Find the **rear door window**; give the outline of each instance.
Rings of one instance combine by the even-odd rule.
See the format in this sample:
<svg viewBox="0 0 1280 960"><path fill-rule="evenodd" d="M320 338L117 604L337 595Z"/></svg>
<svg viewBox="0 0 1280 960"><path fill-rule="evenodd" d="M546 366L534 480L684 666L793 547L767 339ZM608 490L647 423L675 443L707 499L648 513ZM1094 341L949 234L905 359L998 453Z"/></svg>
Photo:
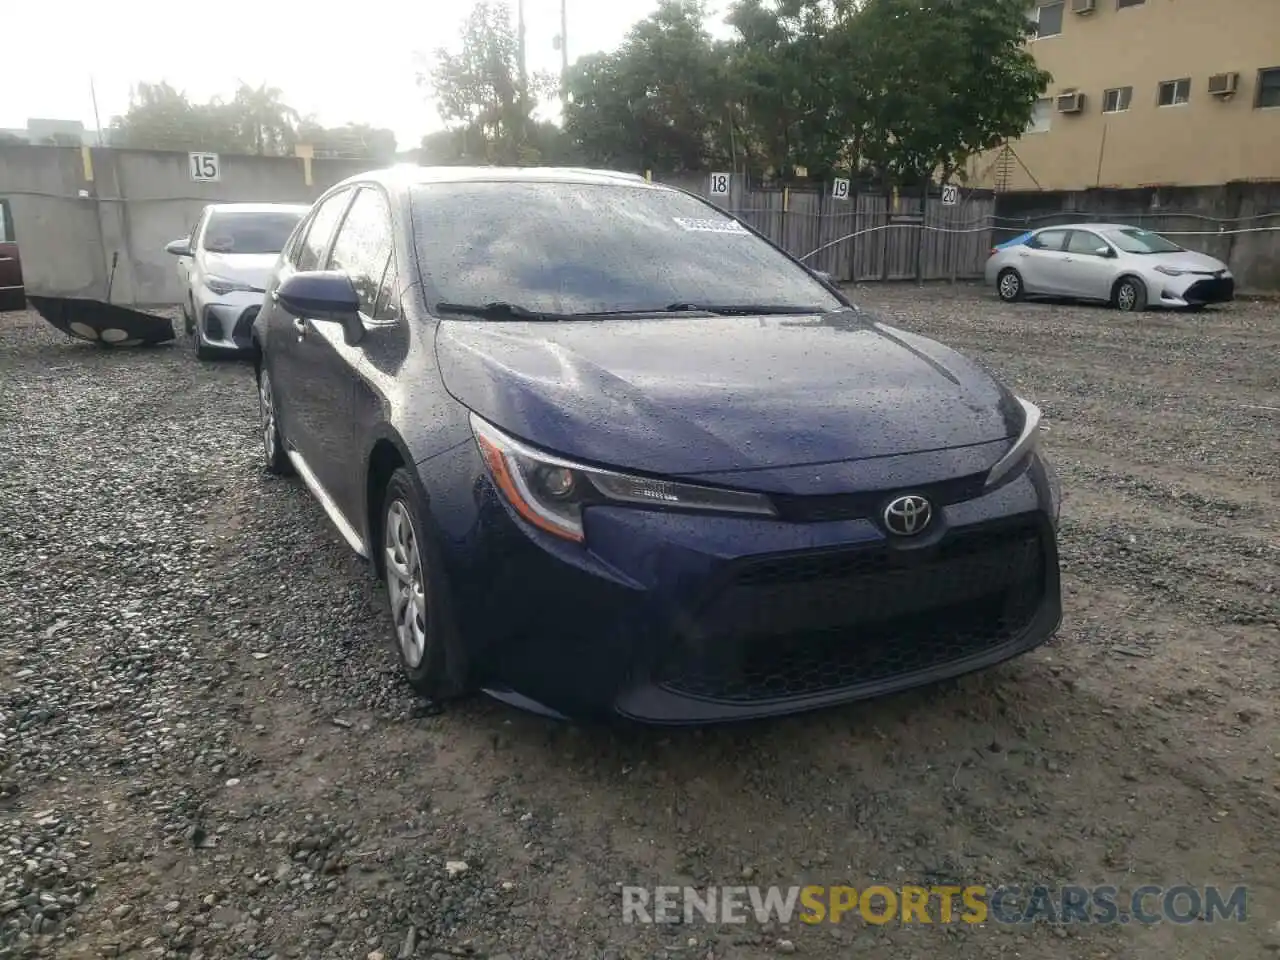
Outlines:
<svg viewBox="0 0 1280 960"><path fill-rule="evenodd" d="M344 190L327 198L317 209L307 229L306 236L300 245L295 263L296 269L300 271L318 270L323 262L335 229L350 199L351 190Z"/></svg>
<svg viewBox="0 0 1280 960"><path fill-rule="evenodd" d="M1047 230L1038 234L1029 241L1028 245L1036 249L1051 251L1062 251L1069 231L1065 230Z"/></svg>

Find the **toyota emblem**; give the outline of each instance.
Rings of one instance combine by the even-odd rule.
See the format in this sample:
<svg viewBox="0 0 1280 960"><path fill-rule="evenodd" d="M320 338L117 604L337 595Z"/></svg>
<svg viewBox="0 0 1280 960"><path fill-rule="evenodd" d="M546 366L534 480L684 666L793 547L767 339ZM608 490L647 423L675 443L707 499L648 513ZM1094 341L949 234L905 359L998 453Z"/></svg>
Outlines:
<svg viewBox="0 0 1280 960"><path fill-rule="evenodd" d="M885 526L891 533L902 536L912 536L922 533L929 525L932 518L932 507L928 500L918 495L905 495L892 500L884 510L883 519Z"/></svg>

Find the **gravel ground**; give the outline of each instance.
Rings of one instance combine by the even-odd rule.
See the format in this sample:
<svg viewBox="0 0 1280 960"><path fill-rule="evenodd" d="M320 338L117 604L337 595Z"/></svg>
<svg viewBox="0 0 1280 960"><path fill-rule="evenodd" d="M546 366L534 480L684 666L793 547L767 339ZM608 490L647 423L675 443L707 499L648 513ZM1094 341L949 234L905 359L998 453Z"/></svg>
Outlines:
<svg viewBox="0 0 1280 960"><path fill-rule="evenodd" d="M241 363L198 364L187 345L112 353L67 340L32 313L0 315L0 897L0 957L367 958L760 958L792 953L813 957L1257 958L1280 946L1280 740L1277 736L1280 537L1280 305L1239 303L1199 315L1122 317L1108 310L1060 305L1003 306L975 288L868 286L856 296L898 324L943 339L985 362L1045 409L1066 493L1062 534L1066 617L1056 641L1013 664L924 691L782 722L691 732L581 729L528 716L480 698L436 716L398 681L383 626L383 595L297 481L272 478L259 469L252 371ZM619 884L876 883L1249 883L1248 922L1178 926L822 925L623 925Z"/></svg>

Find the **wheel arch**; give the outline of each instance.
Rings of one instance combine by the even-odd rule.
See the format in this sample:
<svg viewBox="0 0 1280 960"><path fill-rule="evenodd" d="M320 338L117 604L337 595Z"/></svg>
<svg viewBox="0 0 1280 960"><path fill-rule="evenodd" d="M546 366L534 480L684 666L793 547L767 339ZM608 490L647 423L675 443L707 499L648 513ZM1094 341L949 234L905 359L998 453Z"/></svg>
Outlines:
<svg viewBox="0 0 1280 960"><path fill-rule="evenodd" d="M414 462L401 438L389 429L374 436L365 460L364 493L366 542L376 575L380 578L385 574L380 550L377 545L381 540L382 508L383 494L390 479L397 469L412 467ZM410 470L423 506L426 502L426 496L414 471Z"/></svg>
<svg viewBox="0 0 1280 960"><path fill-rule="evenodd" d="M1122 283L1127 280L1133 280L1140 284L1144 291L1149 291L1149 286L1142 276L1132 271L1127 271L1117 276L1111 287L1111 302L1115 302L1117 297L1119 288Z"/></svg>

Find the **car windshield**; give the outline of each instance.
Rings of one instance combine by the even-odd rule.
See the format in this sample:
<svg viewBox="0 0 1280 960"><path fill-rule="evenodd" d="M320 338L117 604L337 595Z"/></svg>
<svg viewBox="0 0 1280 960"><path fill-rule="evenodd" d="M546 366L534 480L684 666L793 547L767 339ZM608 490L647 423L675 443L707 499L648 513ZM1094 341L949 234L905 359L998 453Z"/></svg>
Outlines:
<svg viewBox="0 0 1280 960"><path fill-rule="evenodd" d="M1180 252L1182 248L1159 235L1142 229L1133 228L1129 229L1108 231L1105 236L1123 252L1133 254L1158 254Z"/></svg>
<svg viewBox="0 0 1280 960"><path fill-rule="evenodd" d="M833 311L843 306L824 284L779 251L709 205L687 194L642 185L488 181L418 185L412 192L413 221L421 266L439 302L457 305L500 304L504 310L486 312L488 319L520 319L520 311L559 315L640 312L706 307L748 313L747 306L778 310Z"/></svg>
<svg viewBox="0 0 1280 960"><path fill-rule="evenodd" d="M302 212L284 211L259 212L239 211L213 211L203 234L203 248L211 252L235 254L274 254L280 252L302 216Z"/></svg>

